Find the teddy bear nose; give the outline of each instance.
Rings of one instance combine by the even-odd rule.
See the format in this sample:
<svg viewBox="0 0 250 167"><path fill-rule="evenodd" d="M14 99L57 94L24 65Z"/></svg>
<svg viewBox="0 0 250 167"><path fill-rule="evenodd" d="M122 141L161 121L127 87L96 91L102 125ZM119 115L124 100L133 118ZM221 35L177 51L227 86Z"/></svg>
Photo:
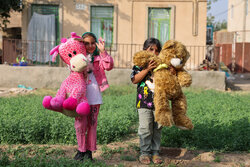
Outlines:
<svg viewBox="0 0 250 167"><path fill-rule="evenodd" d="M75 68L74 64L72 67Z"/></svg>

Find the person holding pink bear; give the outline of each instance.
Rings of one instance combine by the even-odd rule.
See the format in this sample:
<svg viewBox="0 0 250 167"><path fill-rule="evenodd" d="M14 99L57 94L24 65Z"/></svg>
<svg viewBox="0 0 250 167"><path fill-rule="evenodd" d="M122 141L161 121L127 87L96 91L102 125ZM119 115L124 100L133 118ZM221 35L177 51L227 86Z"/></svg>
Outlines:
<svg viewBox="0 0 250 167"><path fill-rule="evenodd" d="M82 39L86 49L87 54L87 58L90 63L90 67L88 71L87 78L87 91L86 95L88 102L90 106L90 112L87 116L75 117L75 126L78 145L78 149L77 153L74 158L75 160L79 160L83 161L87 159L93 160L92 155L93 151L97 150L96 143L97 118L100 108L101 103L102 105L102 97L101 93L109 87L106 75L105 74L105 70L110 71L114 65L112 57L106 52L105 48L105 44L104 40L100 37L98 41L97 40L96 35L90 32L87 32L82 35Z"/></svg>
<svg viewBox="0 0 250 167"><path fill-rule="evenodd" d="M114 65L112 57L105 51L105 41L101 38L97 41L96 36L90 32L83 33L82 37L78 36L72 31L70 39L62 38L61 43L50 51L50 54L53 55L52 60L55 61L57 54L67 64L70 70L70 74L62 83L55 97L49 96L45 96L42 103L44 108L58 112L71 117L75 117L75 127L78 146L78 152L73 159L83 161L87 159L93 160L91 153L97 149L96 144L97 117L102 103L102 97L101 93L109 87L109 86L105 72L106 69L108 71L112 69Z"/></svg>

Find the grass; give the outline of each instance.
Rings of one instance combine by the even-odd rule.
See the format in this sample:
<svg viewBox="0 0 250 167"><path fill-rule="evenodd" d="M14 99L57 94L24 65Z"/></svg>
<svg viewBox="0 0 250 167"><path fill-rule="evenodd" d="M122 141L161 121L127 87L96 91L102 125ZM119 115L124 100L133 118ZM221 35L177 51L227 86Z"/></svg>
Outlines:
<svg viewBox="0 0 250 167"><path fill-rule="evenodd" d="M22 96L0 98L0 144L7 144L10 146L5 150L0 150L0 166L20 167L27 166L48 166L52 167L63 166L108 166L105 162L99 161L82 163L65 156L65 151L57 148L52 148L48 146L40 147L33 145L21 146L24 144L71 144L76 145L76 141L74 125L74 119L65 116L61 114L46 110L42 107L41 103L44 95L53 95L57 92L54 90L38 90L34 94ZM173 147L178 147L222 152L227 151L246 151L250 152L250 147L249 143L250 139L250 109L249 105L250 93L232 93L209 90L197 90L185 89L185 93L188 103L188 115L192 120L195 127L192 131L183 131L173 127L170 128L164 127L162 133L162 146ZM99 144L103 144L121 140L132 133L136 133L138 122L138 118L135 106L136 88L133 86L124 86L120 87L112 86L108 90L103 93L104 104L102 105L98 119L97 139ZM108 159L117 153L121 154L120 159L127 161L134 161L136 157L132 157L122 148L111 149L104 146L102 148L102 156L106 159ZM130 144L128 149L133 149L138 152L140 148L134 144ZM215 162L220 162L222 157L216 156ZM18 147L12 147L12 144L23 144ZM169 164L168 167L174 167L174 164ZM124 166L121 163L117 166Z"/></svg>
<svg viewBox="0 0 250 167"><path fill-rule="evenodd" d="M27 144L31 143L36 144L76 144L76 139L74 125L74 118L67 117L59 113L43 109L42 102L41 104L44 94L48 92L43 90L34 94L23 96L10 97L6 98L0 97L0 134L1 132L0 141L1 144ZM117 87L111 88L104 93L104 103L101 108L98 118L97 141L99 144L108 143L119 140L131 133L135 133L136 128L130 129L136 122L138 118L134 108L135 94L135 90L130 87L119 89ZM116 97L120 94L119 98Z"/></svg>
<svg viewBox="0 0 250 167"><path fill-rule="evenodd" d="M79 161L76 161L71 158L65 157L65 151L61 149L57 148L52 148L48 146L43 147L39 147L34 145L30 146L26 146L28 147L22 146L15 147L9 146L10 147L5 150L6 151L0 150L0 166L16 167L37 166L41 167L45 166L54 167L62 167L66 166L77 167L79 166L84 167L82 166L93 167L98 166L102 167L106 167L109 165L106 165L103 161L99 161L95 160L94 162L86 161L83 163Z"/></svg>
<svg viewBox="0 0 250 167"><path fill-rule="evenodd" d="M250 94L243 94L223 92L216 91L210 90L201 90L197 91L191 90L186 90L185 93L187 98L188 104L188 115L192 120L195 127L192 131L185 131L179 130L175 127L169 128L164 128L162 134L162 143L164 146L175 147L182 147L187 148L208 150L233 151L250 151L250 125L250 106L249 104Z"/></svg>
<svg viewBox="0 0 250 167"><path fill-rule="evenodd" d="M183 131L173 127L170 128L164 127L162 133L162 146L173 147L179 147L193 149L199 149L211 151L250 151L250 126L250 107L249 105L250 93L232 93L209 90L197 90L185 89L185 93L188 103L188 115L192 120L195 127L192 131ZM76 139L74 125L74 119L55 112L44 109L41 103L44 95L55 94L55 90L39 90L35 93L30 95L0 98L0 144L76 144ZM103 93L103 99L104 103L101 108L98 118L97 139L98 144L103 144L115 141L120 141L125 137L132 133L136 133L138 124L138 116L135 108L136 88L133 86L111 86L108 90Z"/></svg>

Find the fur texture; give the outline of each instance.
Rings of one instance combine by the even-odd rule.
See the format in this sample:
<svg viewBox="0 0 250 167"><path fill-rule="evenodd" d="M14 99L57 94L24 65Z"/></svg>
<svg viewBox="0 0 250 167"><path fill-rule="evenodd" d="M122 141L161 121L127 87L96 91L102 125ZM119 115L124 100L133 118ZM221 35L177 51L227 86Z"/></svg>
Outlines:
<svg viewBox="0 0 250 167"><path fill-rule="evenodd" d="M193 127L192 121L188 118L186 114L187 108L187 103L186 98L182 91L183 86L187 87L191 85L192 81L191 75L186 72L183 68L190 55L185 46L181 43L177 41L173 40L169 40L164 44L159 56L153 54L146 51L141 51L136 53L133 58L133 63L138 66L145 68L151 60L154 60L158 65L165 64L164 67L154 71L154 81L155 87L154 94L155 116L155 121L164 126L170 126L174 125L181 129L192 129ZM171 103L170 105L169 100Z"/></svg>
<svg viewBox="0 0 250 167"><path fill-rule="evenodd" d="M43 106L47 109L59 112L71 117L74 117L86 115L90 112L90 107L87 102L86 93L86 79L85 75L87 68L88 64L86 56L86 50L84 44L77 39L82 38L78 36L73 31L71 34L71 38L68 39L64 38L61 40L61 44L57 46L51 50L50 54L53 55L53 61L59 53L61 59L67 64L69 65L71 72L69 76L65 79L61 85L60 89L58 91L56 96L52 98L51 96L45 96L43 102Z"/></svg>

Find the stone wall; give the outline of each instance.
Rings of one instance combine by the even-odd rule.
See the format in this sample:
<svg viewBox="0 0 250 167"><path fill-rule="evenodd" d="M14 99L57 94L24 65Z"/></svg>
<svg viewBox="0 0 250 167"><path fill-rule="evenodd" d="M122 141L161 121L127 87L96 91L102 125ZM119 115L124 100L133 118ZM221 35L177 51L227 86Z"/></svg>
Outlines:
<svg viewBox="0 0 250 167"><path fill-rule="evenodd" d="M17 87L19 84L32 87L33 88L59 88L61 83L69 74L69 70L65 67L55 67L33 66L16 66L0 65L0 87L10 88ZM216 71L189 71L192 76L193 82L191 87L195 88L214 89L221 90L225 90L225 73ZM110 85L126 85L131 84L130 77L131 69L115 69L106 72L107 77Z"/></svg>

